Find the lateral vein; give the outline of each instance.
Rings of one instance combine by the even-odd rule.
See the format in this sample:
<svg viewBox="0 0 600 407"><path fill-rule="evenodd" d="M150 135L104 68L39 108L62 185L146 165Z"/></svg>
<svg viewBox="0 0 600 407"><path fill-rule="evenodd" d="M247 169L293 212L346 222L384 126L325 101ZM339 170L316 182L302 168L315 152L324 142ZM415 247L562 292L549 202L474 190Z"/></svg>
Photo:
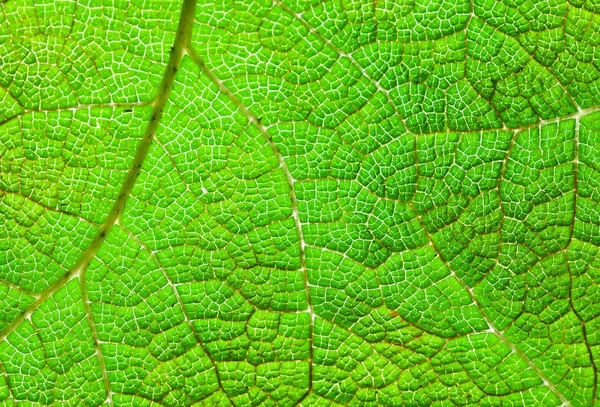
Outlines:
<svg viewBox="0 0 600 407"><path fill-rule="evenodd" d="M288 185L290 198L292 207L292 214L298 239L298 246L301 264L301 272L303 277L305 293L307 301L307 311L311 320L310 327L309 374L309 385L307 391L298 401L296 405L308 395L312 391L313 363L313 349L314 345L313 340L315 313L312 306L306 261L305 250L306 243L303 235L302 226L299 214L297 198L294 185L295 181L286 163L282 153L274 142L267 129L255 115L233 93L206 65L190 44L187 44L186 52L192 60L199 68L203 74L207 76L218 89L223 94L228 98L247 119L251 124L255 126L265 139L279 163L279 167L284 174Z"/></svg>

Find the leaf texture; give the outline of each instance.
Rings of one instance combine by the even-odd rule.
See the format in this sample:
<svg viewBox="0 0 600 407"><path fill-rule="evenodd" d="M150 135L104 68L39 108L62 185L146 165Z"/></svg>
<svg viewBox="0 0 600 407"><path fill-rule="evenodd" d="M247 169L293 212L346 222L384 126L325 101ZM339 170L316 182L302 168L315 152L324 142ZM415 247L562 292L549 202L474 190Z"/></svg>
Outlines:
<svg viewBox="0 0 600 407"><path fill-rule="evenodd" d="M59 406L597 406L600 341L600 5L590 0L411 0L239 1L95 0L7 1L0 3L0 406Z"/></svg>

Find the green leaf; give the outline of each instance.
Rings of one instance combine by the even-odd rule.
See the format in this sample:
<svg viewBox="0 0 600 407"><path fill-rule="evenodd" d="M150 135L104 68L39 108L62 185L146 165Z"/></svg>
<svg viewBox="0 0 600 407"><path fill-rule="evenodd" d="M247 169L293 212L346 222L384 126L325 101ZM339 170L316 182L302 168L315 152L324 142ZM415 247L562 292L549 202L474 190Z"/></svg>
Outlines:
<svg viewBox="0 0 600 407"><path fill-rule="evenodd" d="M381 0L288 1L222 0L215 2L140 0L7 0L0 4L0 406L437 406L600 406L597 367L600 361L600 9L593 1Z"/></svg>

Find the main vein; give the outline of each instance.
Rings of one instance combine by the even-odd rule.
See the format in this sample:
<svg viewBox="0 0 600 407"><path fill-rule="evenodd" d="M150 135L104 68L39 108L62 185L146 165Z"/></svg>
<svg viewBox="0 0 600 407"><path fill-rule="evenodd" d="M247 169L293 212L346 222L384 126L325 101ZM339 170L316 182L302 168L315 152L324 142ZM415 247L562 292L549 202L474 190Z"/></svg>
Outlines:
<svg viewBox="0 0 600 407"><path fill-rule="evenodd" d="M39 307L43 303L61 288L69 281L76 278L84 282L84 275L87 268L96 255L103 242L123 211L137 179L140 174L141 168L147 156L175 79L177 69L182 59L185 45L191 36L196 4L196 0L184 0L174 43L169 58L165 72L154 100L152 113L136 152L126 178L112 207L106 219L100 227L98 232L87 248L81 255L75 264L56 281L40 294L38 298L17 317L0 332L0 341L5 340L24 320L29 318ZM88 308L86 308L88 321L93 332L95 332L95 327ZM106 366L101 366L104 376L106 375ZM108 385L107 377L102 377L106 387ZM99 357L100 363L103 364L103 358Z"/></svg>

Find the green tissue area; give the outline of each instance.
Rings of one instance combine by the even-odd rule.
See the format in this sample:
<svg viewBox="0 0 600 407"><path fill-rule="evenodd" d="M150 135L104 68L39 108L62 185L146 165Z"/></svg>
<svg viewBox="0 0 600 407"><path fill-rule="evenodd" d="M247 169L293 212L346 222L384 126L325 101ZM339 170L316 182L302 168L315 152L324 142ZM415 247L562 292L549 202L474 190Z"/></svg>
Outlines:
<svg viewBox="0 0 600 407"><path fill-rule="evenodd" d="M332 129L344 140L354 137L363 138L361 128L388 119L398 113L412 132L422 133L450 130L473 130L522 126L577 112L577 106L584 108L595 106L600 100L600 66L594 56L597 52L600 21L591 2L583 2L574 7L564 0L500 2L482 0L402 1L283 1L279 3L232 0L204 3L197 8L194 44L199 53L206 56L207 63L246 105L252 104L254 113L272 125L301 121L312 127Z"/></svg>
<svg viewBox="0 0 600 407"><path fill-rule="evenodd" d="M163 120L171 125L161 128L148 156L119 226L107 238L106 245L88 271L90 297L93 312L102 316L98 323L99 339L111 344L103 345L111 389L114 393L133 394L169 405L174 399L186 405L213 397L239 405L250 405L258 400L271 405L293 405L307 391L309 384L310 321L300 264L299 248L285 176L261 134L231 105L197 69L189 59L185 59L180 68L177 81Z"/></svg>
<svg viewBox="0 0 600 407"><path fill-rule="evenodd" d="M155 94L163 74L168 55L169 46L173 43L180 6L175 2L166 2L143 0L128 1L116 0L94 0L81 3L70 0L26 0L4 2L0 16L0 101L7 97L2 94L7 91L11 96L8 106L17 105L19 110L63 108L79 105L149 101Z"/></svg>
<svg viewBox="0 0 600 407"><path fill-rule="evenodd" d="M132 162L132 158L150 112L149 108L138 108L127 111L121 108L92 108L84 110L66 110L26 113L0 126L0 227L2 232L0 244L0 279L23 290L24 294L41 292L70 269L98 231L119 192L120 187Z"/></svg>
<svg viewBox="0 0 600 407"><path fill-rule="evenodd" d="M427 2L224 2L198 4L191 45L206 64L201 67L190 53L181 62L159 126L124 209L89 265L63 281L98 233L122 187L152 113L151 98L156 97L177 27L180 5L170 2L0 2L0 235L0 405L63 406L555 406L592 406L599 397L596 367L600 360L600 122L597 61L598 11L591 2L482 2Z"/></svg>

